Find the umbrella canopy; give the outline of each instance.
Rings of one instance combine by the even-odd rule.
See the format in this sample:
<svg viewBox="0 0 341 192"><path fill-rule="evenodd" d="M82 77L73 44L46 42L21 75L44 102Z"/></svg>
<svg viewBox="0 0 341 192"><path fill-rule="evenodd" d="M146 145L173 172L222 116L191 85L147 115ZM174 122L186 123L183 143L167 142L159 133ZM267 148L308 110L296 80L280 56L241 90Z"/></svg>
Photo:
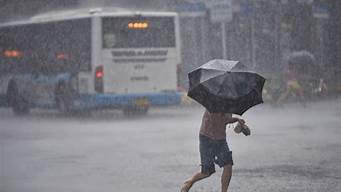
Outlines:
<svg viewBox="0 0 341 192"><path fill-rule="evenodd" d="M295 65L303 65L305 64L310 65L314 65L316 61L316 60L313 54L307 51L303 50L302 51L298 51L292 52L290 56L289 57L289 63Z"/></svg>
<svg viewBox="0 0 341 192"><path fill-rule="evenodd" d="M208 111L213 112L233 113L236 114L241 115L251 107L263 102L262 95L262 91L265 81L263 77L256 73L247 70L247 68L238 61L222 60L212 60L207 63L192 71L188 74L189 82L189 87L188 96L192 98L204 106Z"/></svg>
<svg viewBox="0 0 341 192"><path fill-rule="evenodd" d="M320 69L319 65L317 63L315 58L313 54L307 51L303 50L301 51L296 51L294 52L289 56L288 63L290 67L300 73L302 72L303 73L311 75L319 75Z"/></svg>

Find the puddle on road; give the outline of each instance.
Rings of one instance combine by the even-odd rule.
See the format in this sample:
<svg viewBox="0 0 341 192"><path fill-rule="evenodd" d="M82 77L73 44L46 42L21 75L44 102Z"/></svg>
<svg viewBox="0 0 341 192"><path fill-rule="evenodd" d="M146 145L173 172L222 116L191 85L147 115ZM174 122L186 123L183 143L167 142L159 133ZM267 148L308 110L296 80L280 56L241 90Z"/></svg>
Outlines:
<svg viewBox="0 0 341 192"><path fill-rule="evenodd" d="M330 170L325 168L314 166L305 166L285 165L275 165L277 166L273 166L253 169L237 169L233 172L238 176L259 177L269 176L276 177L287 177L294 176L303 177L311 179L318 179L327 178L341 180L341 176L337 176L335 170ZM341 172L341 170L338 171Z"/></svg>

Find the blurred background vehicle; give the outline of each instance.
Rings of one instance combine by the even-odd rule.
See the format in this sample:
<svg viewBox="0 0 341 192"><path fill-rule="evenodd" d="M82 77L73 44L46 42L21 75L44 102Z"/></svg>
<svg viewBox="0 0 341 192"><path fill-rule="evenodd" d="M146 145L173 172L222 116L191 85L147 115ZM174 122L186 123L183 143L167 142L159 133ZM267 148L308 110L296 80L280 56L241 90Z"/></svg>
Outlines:
<svg viewBox="0 0 341 192"><path fill-rule="evenodd" d="M177 67L181 61L180 56L179 24L178 15L173 12L139 12L118 8L107 8L103 9L80 9L50 12L25 20L8 22L0 25L0 29L2 53L0 57L0 76L1 86L0 93L16 114L27 114L32 107L49 108L57 107L61 112L84 111L109 108L120 109L127 115L136 114L146 114L149 108L153 106L168 106L181 104L182 94L177 89Z"/></svg>

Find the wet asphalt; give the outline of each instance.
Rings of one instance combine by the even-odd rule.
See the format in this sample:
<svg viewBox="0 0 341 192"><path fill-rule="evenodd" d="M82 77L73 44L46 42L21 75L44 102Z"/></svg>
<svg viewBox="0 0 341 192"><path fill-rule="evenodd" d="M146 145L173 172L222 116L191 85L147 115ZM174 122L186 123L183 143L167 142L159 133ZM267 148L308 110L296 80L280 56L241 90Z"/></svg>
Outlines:
<svg viewBox="0 0 341 192"><path fill-rule="evenodd" d="M109 192L146 192L178 192L183 181L199 169L198 134L203 109L199 106L151 109L147 117L124 117L120 111L99 111L87 116L68 117L52 111L34 110L28 117L15 117L9 109L0 108L0 192ZM247 137L233 132L232 128L227 128L228 142L234 158L233 175L229 191L236 192L337 192L341 190L341 100L311 102L305 108L298 104L292 103L275 108L267 104L256 106L245 113L243 117L250 126L252 134ZM191 192L219 192L221 169L216 167L217 171L214 175L194 185Z"/></svg>

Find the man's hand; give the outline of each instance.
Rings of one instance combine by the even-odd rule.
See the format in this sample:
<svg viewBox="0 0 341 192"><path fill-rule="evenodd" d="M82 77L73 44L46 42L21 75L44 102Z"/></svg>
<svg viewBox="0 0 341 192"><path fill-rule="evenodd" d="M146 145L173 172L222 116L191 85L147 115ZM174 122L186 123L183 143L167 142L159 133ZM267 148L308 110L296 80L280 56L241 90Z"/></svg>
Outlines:
<svg viewBox="0 0 341 192"><path fill-rule="evenodd" d="M237 119L238 123L241 123L239 124L243 125L245 124L245 120L240 118Z"/></svg>
<svg viewBox="0 0 341 192"><path fill-rule="evenodd" d="M229 117L225 120L226 125L227 124L228 124L237 122L242 125L246 124L244 123L246 122L242 119L237 117L231 117L233 118Z"/></svg>

